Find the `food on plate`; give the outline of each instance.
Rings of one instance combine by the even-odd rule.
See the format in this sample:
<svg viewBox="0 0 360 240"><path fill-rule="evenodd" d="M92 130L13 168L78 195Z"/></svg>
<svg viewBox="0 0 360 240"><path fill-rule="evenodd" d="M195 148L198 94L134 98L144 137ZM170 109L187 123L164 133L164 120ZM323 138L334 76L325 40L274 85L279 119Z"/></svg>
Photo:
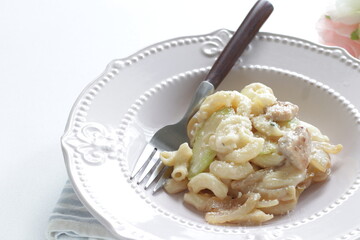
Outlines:
<svg viewBox="0 0 360 240"><path fill-rule="evenodd" d="M188 133L190 145L184 142L177 151L163 152L159 155L166 166L173 166L171 177L166 183L164 187L169 194L184 192L184 202L205 213L205 220L211 224L219 224L230 223L248 225L256 225L272 219L276 215L285 214L294 209L301 193L313 183L326 180L330 173L331 161L330 154L339 153L342 149L342 144L334 145L330 143L329 138L316 127L297 118L299 107L293 103L280 101L274 95L272 89L261 83L253 83L246 86L240 91L219 91L207 97L202 103L199 109L190 120L188 124Z"/></svg>

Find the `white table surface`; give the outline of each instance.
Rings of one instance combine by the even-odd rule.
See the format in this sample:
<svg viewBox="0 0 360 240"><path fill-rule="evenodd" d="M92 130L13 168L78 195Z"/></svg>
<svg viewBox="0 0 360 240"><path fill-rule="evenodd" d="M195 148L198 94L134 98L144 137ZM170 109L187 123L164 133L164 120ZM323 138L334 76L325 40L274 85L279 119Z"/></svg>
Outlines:
<svg viewBox="0 0 360 240"><path fill-rule="evenodd" d="M0 122L1 129L0 146L0 207L0 225L1 239L11 240L44 239L48 218L58 198L67 177L59 141L64 129L70 109L77 96L87 84L101 74L108 62L114 59L125 57L147 46L164 40L181 36L205 34L221 28L235 30L255 1L251 0L226 0L222 1L200 0L165 1L75 0L31 0L8 1L2 0L0 4ZM315 27L317 20L327 7L329 0L274 0L275 11L261 30L271 32L294 36L317 42L318 38Z"/></svg>

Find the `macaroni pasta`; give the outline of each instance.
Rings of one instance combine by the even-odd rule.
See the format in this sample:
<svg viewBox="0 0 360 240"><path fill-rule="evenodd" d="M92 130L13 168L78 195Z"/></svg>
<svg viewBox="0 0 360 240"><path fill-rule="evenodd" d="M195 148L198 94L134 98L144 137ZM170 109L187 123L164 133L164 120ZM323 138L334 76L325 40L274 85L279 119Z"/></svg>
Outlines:
<svg viewBox="0 0 360 240"><path fill-rule="evenodd" d="M318 128L297 118L299 108L294 103L278 101L270 88L258 82L245 86L242 91L219 91L209 96L204 100L196 114L190 119L187 129L190 141L191 147L186 143L182 144L177 151L161 153L161 158L164 164L173 167L172 175L165 185L165 190L169 193L185 192L184 197L184 202L205 214L205 220L211 224L220 224L229 223L247 225L256 225L272 219L276 215L285 214L294 209L301 193L313 183L326 180L330 173L331 161L330 154L338 154L342 149L342 145L332 145L327 136L322 134Z"/></svg>

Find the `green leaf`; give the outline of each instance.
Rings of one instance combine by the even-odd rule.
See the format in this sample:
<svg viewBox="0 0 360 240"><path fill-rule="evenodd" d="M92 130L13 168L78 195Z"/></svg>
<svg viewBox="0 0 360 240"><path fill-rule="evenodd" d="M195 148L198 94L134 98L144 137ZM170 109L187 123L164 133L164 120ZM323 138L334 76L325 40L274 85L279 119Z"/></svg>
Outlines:
<svg viewBox="0 0 360 240"><path fill-rule="evenodd" d="M354 40L360 40L360 28L358 28L352 32L350 36L351 39Z"/></svg>
<svg viewBox="0 0 360 240"><path fill-rule="evenodd" d="M327 15L325 15L325 18L331 20L331 16Z"/></svg>

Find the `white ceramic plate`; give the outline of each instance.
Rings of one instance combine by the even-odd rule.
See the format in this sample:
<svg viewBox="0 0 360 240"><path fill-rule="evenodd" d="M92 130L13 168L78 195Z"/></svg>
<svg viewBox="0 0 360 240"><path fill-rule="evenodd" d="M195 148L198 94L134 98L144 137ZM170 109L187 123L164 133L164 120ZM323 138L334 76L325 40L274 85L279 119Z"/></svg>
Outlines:
<svg viewBox="0 0 360 240"><path fill-rule="evenodd" d="M248 227L234 226L212 226L203 221L203 216L182 203L181 195L171 196L163 192L153 195L129 179L129 174L136 159L146 142L156 130L164 125L175 122L181 117L194 91L232 34L229 30L219 30L207 35L183 37L167 41L148 47L129 57L111 62L103 74L86 88L80 95L71 112L62 142L65 160L69 175L76 192L83 203L95 217L119 238L140 239L291 239L354 239L360 236L360 216L359 212L360 192L360 148L360 116L356 108L360 107L358 92L360 88L360 63L341 49L322 46L299 39L267 33L259 33L250 45L221 85L220 89L241 89L244 85L255 81L265 83L273 89L278 99L290 101L300 106L300 118L317 126L335 143L344 144L344 150L334 157L332 174L330 180L324 183L314 185L303 193L295 210L288 215L278 217L261 226Z"/></svg>

